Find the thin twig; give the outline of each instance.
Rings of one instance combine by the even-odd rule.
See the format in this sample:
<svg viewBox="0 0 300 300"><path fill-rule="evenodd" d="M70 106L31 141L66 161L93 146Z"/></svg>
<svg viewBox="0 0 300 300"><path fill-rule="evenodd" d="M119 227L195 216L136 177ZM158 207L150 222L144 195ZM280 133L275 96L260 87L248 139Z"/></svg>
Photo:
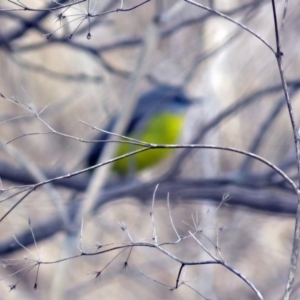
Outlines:
<svg viewBox="0 0 300 300"><path fill-rule="evenodd" d="M298 200L297 207L297 212L295 220L295 224L293 244L289 272L284 295L284 300L289 300L292 290L296 272L298 260L299 253L300 233L300 189L300 135L295 122L294 112L291 101L287 86L283 69L283 55L281 41L281 37L279 33L279 29L277 20L277 16L275 0L272 0L272 7L274 22L274 26L276 42L276 57L283 90L285 97L287 107L291 124L294 141L295 148L296 152L296 160L298 171L298 184L295 189L297 196ZM287 6L287 2L284 8L286 10Z"/></svg>
<svg viewBox="0 0 300 300"><path fill-rule="evenodd" d="M170 201L169 197L170 195L168 192L167 198L167 202L169 214L171 224L174 231L179 241L181 239L174 224L172 215L170 205Z"/></svg>
<svg viewBox="0 0 300 300"><path fill-rule="evenodd" d="M192 0L183 0L195 6L199 7L217 15L231 22L240 27L254 36L258 39L264 44L275 54L275 50L273 48L266 40L259 36L259 35L249 28L241 23L222 13L211 8L203 5Z"/></svg>
<svg viewBox="0 0 300 300"><path fill-rule="evenodd" d="M155 242L155 244L158 244L158 240L156 230L155 219L154 214L155 198L156 194L159 184L157 184L154 191L152 201L152 209L150 213L152 224L153 231L153 235L152 237Z"/></svg>

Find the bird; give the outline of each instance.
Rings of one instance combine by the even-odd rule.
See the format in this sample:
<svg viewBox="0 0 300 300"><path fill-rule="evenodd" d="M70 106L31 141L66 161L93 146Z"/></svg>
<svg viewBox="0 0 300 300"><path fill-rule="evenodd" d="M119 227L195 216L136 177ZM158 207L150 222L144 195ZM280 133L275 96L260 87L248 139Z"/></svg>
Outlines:
<svg viewBox="0 0 300 300"><path fill-rule="evenodd" d="M188 108L193 102L191 99L189 99L181 87L163 84L159 84L140 96L138 100L130 121L123 135L145 142L159 144L174 144L179 142L181 135L185 119L185 114ZM113 166L113 170L121 176L125 176L130 173L131 175L135 171L141 171L157 164L172 153L172 149L151 149L144 152L116 161ZM88 167L92 166L96 164L104 146L104 142L99 143L94 143L87 155L86 163ZM133 145L126 143L120 143L117 152L118 156L135 150L142 146ZM113 128L118 116L114 116L106 128L106 131L110 132ZM107 140L110 134L102 132L97 135L97 140Z"/></svg>

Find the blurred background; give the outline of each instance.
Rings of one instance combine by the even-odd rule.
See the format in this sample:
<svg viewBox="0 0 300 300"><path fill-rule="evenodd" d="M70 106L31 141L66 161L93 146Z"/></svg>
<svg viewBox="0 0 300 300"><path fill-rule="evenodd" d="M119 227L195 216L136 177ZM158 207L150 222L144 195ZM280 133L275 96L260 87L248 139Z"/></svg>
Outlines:
<svg viewBox="0 0 300 300"><path fill-rule="evenodd" d="M91 127L105 128L115 114L123 111L131 101L160 84L180 86L193 103L186 115L181 141L185 143L204 144L233 147L258 154L279 167L297 182L297 168L293 136L275 56L270 48L276 49L273 15L271 2L262 0L200 1L206 6L244 24L265 41L270 47L244 29L212 12L183 1L149 1L140 6L138 1L86 1L76 4L71 1L11 2L0 0L0 7L0 176L2 189L0 211L2 217L21 197L25 186L81 170L86 167L86 158L99 132ZM153 249L143 247L126 250L117 256L118 251L92 256L84 256L55 264L41 265L38 272L37 291L34 288L38 268L28 271L33 259L49 262L81 253L78 244L88 252L96 251L102 245L122 244L131 241L118 222L126 225L127 231L135 242L152 241L152 223L150 215L155 187L159 184L155 196L154 214L159 242L175 242L177 238L170 217L180 236L187 236L189 230L199 230L197 237L215 255L217 246L226 261L250 280L267 299L280 299L283 295L289 267L297 202L293 190L281 177L266 165L237 153L206 149L179 149L160 164L136 174L134 178L123 178L107 170L91 210L82 215L80 210L90 198L91 181L97 182L97 172L87 172L40 187L25 198L0 224L0 250L2 262L0 289L4 299L122 299L206 299L257 299L255 293L239 278L220 265L186 266L179 280L184 284L172 291L168 288L175 286L180 264ZM282 37L284 70L297 124L300 101L299 42L300 12L296 1L289 1ZM165 247L181 260L203 261L212 259L192 237ZM285 1L276 1L279 24L282 18ZM299 275L291 299L299 299ZM225 194L230 199L220 206ZM83 216L83 229L77 226ZM124 263L128 258L128 266L124 269ZM39 119L33 114L40 111ZM116 11L121 6L125 11Z"/></svg>

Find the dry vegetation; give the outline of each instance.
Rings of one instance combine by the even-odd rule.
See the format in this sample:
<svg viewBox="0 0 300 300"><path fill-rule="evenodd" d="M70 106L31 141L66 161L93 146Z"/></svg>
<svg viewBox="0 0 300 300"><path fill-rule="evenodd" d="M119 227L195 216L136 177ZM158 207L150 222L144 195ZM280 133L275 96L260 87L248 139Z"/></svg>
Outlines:
<svg viewBox="0 0 300 300"><path fill-rule="evenodd" d="M25 5L43 11L24 11L22 3L0 0L0 156L1 200L13 196L0 204L0 217L4 216L21 197L13 187L35 183L83 170L85 157L97 132L78 120L103 129L114 113L121 111L139 95L159 83L181 85L196 104L187 114L183 141L236 148L259 155L282 169L297 185L299 180L293 132L276 59L276 45L272 1L214 0L200 2L247 26L242 28L221 16L185 1L153 0L133 9L139 1L84 1L67 9L56 10L37 20L55 2L45 1L37 7L36 1L26 0ZM267 165L246 155L212 149L175 150L174 156L162 164L144 172L132 180L125 181L101 167L98 172L84 172L71 178L40 185L7 215L0 223L0 256L3 261L0 289L2 299L223 299L259 299L258 295L239 277L221 265L185 266L179 280L180 286L173 291L181 264L155 249L142 246L95 255L79 255L134 242L156 243L152 238L155 229L158 242L173 242L177 240L176 229L180 236L188 236L190 231L198 231L195 238L191 236L176 244L163 246L165 250L186 261L208 261L220 251L218 258L243 274L261 293L265 299L282 299L287 281L293 242L297 197L288 183ZM300 12L297 1L279 0L276 5L280 26L285 3L289 4L281 37L284 70L297 127L299 123L300 88L300 63L299 46ZM30 272L20 272L28 261L39 259L43 262L54 262L62 258L80 256L67 261L41 265ZM123 4L123 10L90 18L90 30L88 20L71 21L78 16L84 17L89 4L93 14L117 9ZM299 276L296 275L294 289L290 299L300 299ZM274 51L247 30L249 28L272 47ZM219 207L225 194L230 198ZM33 107L39 112L47 108L36 118ZM57 131L52 134L45 124ZM37 290L33 289L38 273ZM60 13L68 18L59 18Z"/></svg>

